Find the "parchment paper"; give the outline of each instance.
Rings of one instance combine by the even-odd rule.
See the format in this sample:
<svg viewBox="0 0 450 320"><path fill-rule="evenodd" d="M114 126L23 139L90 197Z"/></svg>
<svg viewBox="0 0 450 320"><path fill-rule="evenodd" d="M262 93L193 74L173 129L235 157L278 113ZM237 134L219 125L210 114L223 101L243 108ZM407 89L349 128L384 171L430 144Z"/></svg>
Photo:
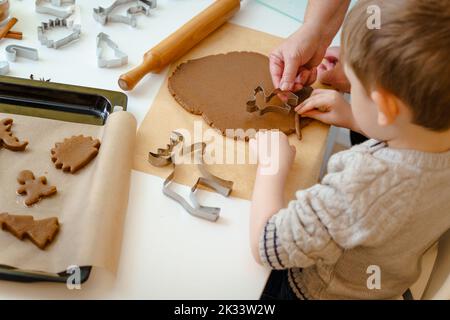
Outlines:
<svg viewBox="0 0 450 320"><path fill-rule="evenodd" d="M34 246L29 240L21 241L17 239L8 232L0 231L0 263L26 270L52 272L65 271L70 265L103 267L115 274L120 254L124 216L127 206L130 174L134 149L136 122L133 116L126 112L116 112L109 116L105 126L96 126L0 113L0 119L10 118L14 120L12 130L16 136L23 140L28 140L29 144L25 152L13 152L0 147L0 212L7 212L11 214L32 215L36 220L55 216L59 219L61 226L60 232L54 242L43 251ZM98 155L90 164L73 175L57 170L51 160L50 151L55 142L60 142L65 138L80 134L99 138L102 144ZM57 195L44 199L30 208L25 207L22 196L17 195L16 191L19 185L16 179L19 172L26 169L33 171L36 177L46 175L49 184L57 186Z"/></svg>
<svg viewBox="0 0 450 320"><path fill-rule="evenodd" d="M134 167L137 170L162 177L166 177L170 172L171 168L159 168L153 167L147 162L148 152L163 147L168 143L170 131L180 129L194 133L194 120L203 122L203 131L211 128L203 120L201 116L191 114L182 108L174 99L168 91L166 79L138 131ZM214 54L224 53L232 51L253 51L268 55L283 39L261 32L227 23L207 38L177 62L172 65L169 72L169 77L177 65L188 60ZM303 141L298 141L294 134L290 136L290 142L297 147L297 154L295 162L287 182L286 193L287 198L292 198L297 190L311 186L318 181L319 174L328 132L328 126L315 121L303 130ZM257 166L248 164L214 164L208 167L212 172L225 179L235 181L232 196L248 199L250 200ZM196 177L192 170L191 166L181 166L177 168L175 181L190 186L194 183ZM238 140L234 150L242 149L246 150L246 159L249 159L247 143ZM220 141L222 136L217 132L205 138L206 142ZM236 157L236 152L227 148L227 153L231 152L231 157ZM205 91L209 87L205 83ZM194 142L200 141L197 137ZM228 94L224 89L224 95ZM230 139L226 139L230 143Z"/></svg>

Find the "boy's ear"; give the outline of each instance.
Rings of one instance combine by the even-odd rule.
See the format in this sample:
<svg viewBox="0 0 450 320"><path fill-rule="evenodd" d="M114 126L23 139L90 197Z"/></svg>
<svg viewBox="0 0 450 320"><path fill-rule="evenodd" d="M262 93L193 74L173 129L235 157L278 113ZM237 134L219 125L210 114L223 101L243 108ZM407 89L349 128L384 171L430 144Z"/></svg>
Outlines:
<svg viewBox="0 0 450 320"><path fill-rule="evenodd" d="M394 123L399 113L399 109L398 100L394 95L387 91L381 88L377 88L377 89L371 92L371 98L377 106L378 110L378 124L381 126L386 126L390 125Z"/></svg>

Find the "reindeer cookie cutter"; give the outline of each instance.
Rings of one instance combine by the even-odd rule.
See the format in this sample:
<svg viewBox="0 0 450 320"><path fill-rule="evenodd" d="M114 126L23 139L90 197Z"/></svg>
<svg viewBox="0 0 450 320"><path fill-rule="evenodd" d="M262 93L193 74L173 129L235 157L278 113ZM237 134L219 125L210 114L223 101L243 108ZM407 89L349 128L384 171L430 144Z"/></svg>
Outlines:
<svg viewBox="0 0 450 320"><path fill-rule="evenodd" d="M247 102L247 112L253 113L258 111L259 115L264 115L265 113L274 112L289 114L294 106L298 105L299 97L293 93L288 91L283 91L280 89L274 89L268 96L262 86L257 86L254 90L252 98ZM271 101L280 94L286 95L287 100L283 102L281 106L280 105L272 104ZM264 104L262 105L258 103L258 95L262 95L264 100Z"/></svg>
<svg viewBox="0 0 450 320"><path fill-rule="evenodd" d="M136 15L141 13L147 16L150 14L150 9L156 8L157 4L157 0L116 0L108 7L99 7L93 9L93 16L96 21L103 25L107 24L109 22L115 22L127 24L135 28L137 24L136 19ZM118 7L133 2L137 5L128 8L126 15L120 15L111 13Z"/></svg>
<svg viewBox="0 0 450 320"><path fill-rule="evenodd" d="M150 152L148 160L151 165L158 167L173 165L173 170L165 180L163 184L163 192L167 197L171 198L180 204L187 212L196 217L208 220L214 222L219 218L221 209L217 207L210 207L201 205L196 196L196 192L200 186L207 187L226 197L230 195L233 186L233 182L222 179L210 173L207 169L203 161L203 157L206 146L203 142L199 143L195 143L188 146L184 146L184 136L175 131L171 133L170 142L165 149L159 148L156 153ZM175 177L175 171L177 164L177 158L188 154L192 154L202 176L198 178L196 183L191 187L190 198L192 205L183 197L169 187Z"/></svg>
<svg viewBox="0 0 450 320"><path fill-rule="evenodd" d="M256 112L261 116L267 113L273 113L289 114L298 105L300 101L303 101L309 97L313 91L313 87L304 87L303 89L296 93L279 89L274 89L268 96L262 86L257 86L254 90L252 97L247 102L246 106L247 112L252 113ZM300 141L302 138L300 122L301 116L296 113L294 117L296 134ZM281 94L285 96L285 100L279 105L272 102L273 98ZM262 104L260 104L261 100L259 100L257 96L261 96Z"/></svg>

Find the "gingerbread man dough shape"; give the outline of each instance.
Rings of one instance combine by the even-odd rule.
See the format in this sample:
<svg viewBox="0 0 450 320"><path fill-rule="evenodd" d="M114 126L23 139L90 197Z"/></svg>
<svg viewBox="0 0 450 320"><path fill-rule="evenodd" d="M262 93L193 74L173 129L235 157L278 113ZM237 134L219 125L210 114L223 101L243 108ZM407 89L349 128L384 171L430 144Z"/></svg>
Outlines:
<svg viewBox="0 0 450 320"><path fill-rule="evenodd" d="M24 202L25 206L30 206L36 203L45 197L48 197L57 193L57 188L54 186L48 186L46 177L43 176L36 179L32 171L26 170L19 173L17 180L21 185L17 191L18 194L22 195L26 195Z"/></svg>
<svg viewBox="0 0 450 320"><path fill-rule="evenodd" d="M12 134L11 129L13 123L13 119L4 119L0 121L0 148L3 147L9 150L14 151L24 151L29 142L26 141L20 142L19 139Z"/></svg>

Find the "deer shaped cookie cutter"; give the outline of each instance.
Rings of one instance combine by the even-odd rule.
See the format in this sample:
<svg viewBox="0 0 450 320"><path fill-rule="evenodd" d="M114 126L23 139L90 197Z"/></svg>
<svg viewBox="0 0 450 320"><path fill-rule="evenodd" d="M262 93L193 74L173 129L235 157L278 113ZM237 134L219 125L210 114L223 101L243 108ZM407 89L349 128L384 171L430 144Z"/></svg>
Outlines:
<svg viewBox="0 0 450 320"><path fill-rule="evenodd" d="M216 207L209 207L201 205L198 201L196 196L196 192L199 186L209 187L218 193L226 197L230 195L233 186L233 182L222 179L210 173L207 169L203 161L203 157L206 146L205 142L195 143L185 147L184 142L184 136L178 132L172 131L170 138L170 142L165 149L159 148L156 153L150 152L148 160L151 165L158 167L173 165L173 170L165 180L163 184L163 193L177 202L190 214L199 218L214 222L219 218L221 209ZM169 187L175 176L175 169L178 161L177 158L187 154L193 154L198 168L202 175L191 188L190 197L192 205L183 197Z"/></svg>
<svg viewBox="0 0 450 320"><path fill-rule="evenodd" d="M261 116L267 113L273 112L275 113L288 114L302 101L306 100L311 94L314 88L310 87L304 87L303 89L296 93L279 89L274 89L268 96L262 86L259 86L254 89L253 95L247 102L247 112L252 113L256 112ZM295 120L295 128L298 139L301 140L302 138L300 122L301 116L296 113L294 118ZM272 103L272 99L279 95L283 95L285 99L281 105ZM259 95L263 97L263 104L261 105L258 100Z"/></svg>

